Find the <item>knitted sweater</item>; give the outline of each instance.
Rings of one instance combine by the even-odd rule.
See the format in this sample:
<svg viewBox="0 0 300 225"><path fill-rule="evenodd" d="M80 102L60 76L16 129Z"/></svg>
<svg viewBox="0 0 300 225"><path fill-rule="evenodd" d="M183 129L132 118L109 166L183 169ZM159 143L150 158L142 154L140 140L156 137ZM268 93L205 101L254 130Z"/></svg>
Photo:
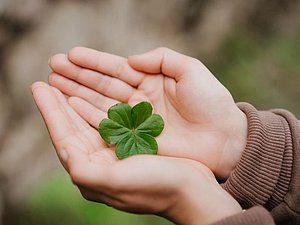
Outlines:
<svg viewBox="0 0 300 225"><path fill-rule="evenodd" d="M278 224L283 225L300 224L300 122L292 114L285 110L257 111L252 105L245 103L239 103L238 106L246 115L248 119L248 139L246 147L237 166L223 186L241 205L246 211L224 219L213 224L214 225L271 225Z"/></svg>

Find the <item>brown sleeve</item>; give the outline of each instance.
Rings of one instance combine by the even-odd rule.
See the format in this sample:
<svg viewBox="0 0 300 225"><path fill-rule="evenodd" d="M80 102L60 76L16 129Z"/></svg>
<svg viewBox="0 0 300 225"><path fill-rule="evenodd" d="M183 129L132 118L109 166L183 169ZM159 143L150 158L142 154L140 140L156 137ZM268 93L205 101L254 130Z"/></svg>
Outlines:
<svg viewBox="0 0 300 225"><path fill-rule="evenodd" d="M277 224L300 224L300 123L292 114L285 110L257 111L252 105L245 103L239 103L238 106L247 116L248 120L248 139L246 147L237 166L223 186L241 205L244 208L252 208L241 214L223 220L216 224L220 225L227 224L248 224L250 217L257 218L259 216L261 223L252 223L255 224L272 224L268 218L271 214ZM230 221L235 221L235 217L239 217L239 223L227 222ZM263 206L263 207L252 207L257 205Z"/></svg>
<svg viewBox="0 0 300 225"><path fill-rule="evenodd" d="M255 206L250 209L236 215L229 217L226 218L213 224L214 225L275 225L274 221L270 213L264 208L260 206Z"/></svg>

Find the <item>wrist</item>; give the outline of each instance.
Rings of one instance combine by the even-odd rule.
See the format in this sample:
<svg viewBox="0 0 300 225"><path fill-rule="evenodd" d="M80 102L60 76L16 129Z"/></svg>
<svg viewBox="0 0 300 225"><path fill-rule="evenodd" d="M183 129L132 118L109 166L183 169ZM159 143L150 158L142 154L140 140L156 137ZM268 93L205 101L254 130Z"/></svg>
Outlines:
<svg viewBox="0 0 300 225"><path fill-rule="evenodd" d="M237 106L232 114L228 116L229 120L225 123L225 130L224 132L227 137L225 140L222 158L215 171L216 176L221 180L225 180L229 177L230 173L234 170L240 159L245 148L247 143L248 129L248 124L247 117L244 112L242 112Z"/></svg>
<svg viewBox="0 0 300 225"><path fill-rule="evenodd" d="M196 174L193 178L190 175L184 184L185 185L178 188L176 201L174 203L169 209L166 215L167 218L180 225L191 225L210 224L225 218L236 214L242 212L242 209L238 202L219 185L213 176L211 177L206 177Z"/></svg>

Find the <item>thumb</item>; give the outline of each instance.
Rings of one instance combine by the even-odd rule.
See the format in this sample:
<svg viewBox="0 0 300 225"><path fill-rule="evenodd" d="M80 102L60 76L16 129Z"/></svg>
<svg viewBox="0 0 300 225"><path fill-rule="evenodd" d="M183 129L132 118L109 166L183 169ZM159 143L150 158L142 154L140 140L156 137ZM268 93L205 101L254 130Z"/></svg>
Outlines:
<svg viewBox="0 0 300 225"><path fill-rule="evenodd" d="M181 80L182 75L198 69L203 66L197 59L184 55L170 49L166 48L158 48L143 54L130 56L128 59L128 63L135 69L139 71L149 73L156 74L161 73L174 79L177 81Z"/></svg>

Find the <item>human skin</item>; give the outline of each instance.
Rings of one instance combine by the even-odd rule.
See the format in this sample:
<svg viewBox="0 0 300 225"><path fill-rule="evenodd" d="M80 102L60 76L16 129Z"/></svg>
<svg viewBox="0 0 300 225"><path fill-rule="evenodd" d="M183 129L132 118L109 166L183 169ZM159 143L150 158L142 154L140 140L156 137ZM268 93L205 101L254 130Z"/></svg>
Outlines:
<svg viewBox="0 0 300 225"><path fill-rule="evenodd" d="M112 147L108 147L100 137L97 131L76 113L59 90L42 82L37 82L32 85L32 94L44 120L53 144L61 162L69 174L74 184L77 185L82 194L86 199L106 204L125 211L137 213L151 213L166 217L177 224L184 225L209 224L242 211L241 207L226 191L221 188L211 171L201 163L188 159L163 156L141 155L133 156L123 160L117 160Z"/></svg>
<svg viewBox="0 0 300 225"><path fill-rule="evenodd" d="M178 53L166 48L159 48L144 54L132 56L128 59L82 47L77 47L70 50L67 55L59 54L52 57L48 63L53 71L49 76L49 83L71 97L69 99L70 104L78 114L96 128L101 120L106 117L106 113L109 107L118 102L127 102L132 105L140 101L149 101L154 106L154 111L162 116L165 122L165 129L157 139L159 145L158 154L192 159L203 163L210 168L219 179L223 180L227 179L230 173L235 167L246 144L247 134L247 118L238 108L229 92L210 72L201 62L193 58Z"/></svg>

